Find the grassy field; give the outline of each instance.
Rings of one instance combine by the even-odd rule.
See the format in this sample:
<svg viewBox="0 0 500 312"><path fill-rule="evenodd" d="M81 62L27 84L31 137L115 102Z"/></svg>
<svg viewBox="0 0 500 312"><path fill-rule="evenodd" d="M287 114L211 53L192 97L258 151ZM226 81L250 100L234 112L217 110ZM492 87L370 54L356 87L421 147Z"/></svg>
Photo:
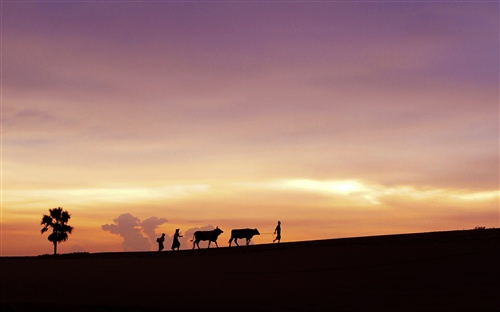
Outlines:
<svg viewBox="0 0 500 312"><path fill-rule="evenodd" d="M442 311L500 311L500 229L486 229L337 239L178 251L78 254L32 257L0 257L1 276L0 301L2 311L173 311Z"/></svg>

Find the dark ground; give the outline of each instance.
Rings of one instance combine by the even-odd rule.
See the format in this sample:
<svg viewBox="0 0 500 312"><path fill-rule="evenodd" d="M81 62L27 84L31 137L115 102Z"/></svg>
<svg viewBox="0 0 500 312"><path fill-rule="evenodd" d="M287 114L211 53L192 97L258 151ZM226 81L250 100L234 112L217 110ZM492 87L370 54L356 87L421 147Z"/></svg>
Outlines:
<svg viewBox="0 0 500 312"><path fill-rule="evenodd" d="M490 229L380 236L285 243L173 252L146 252L75 254L33 257L0 257L0 311L217 311L500 311L500 229Z"/></svg>

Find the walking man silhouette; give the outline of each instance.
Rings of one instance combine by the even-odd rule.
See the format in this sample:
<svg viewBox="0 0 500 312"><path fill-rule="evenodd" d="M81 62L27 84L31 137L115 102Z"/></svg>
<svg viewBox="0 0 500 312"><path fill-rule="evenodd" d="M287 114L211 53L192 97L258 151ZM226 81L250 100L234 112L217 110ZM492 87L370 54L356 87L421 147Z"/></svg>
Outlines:
<svg viewBox="0 0 500 312"><path fill-rule="evenodd" d="M279 220L278 223L275 229L274 234L276 234L276 236L274 240L273 239L273 244L275 241L279 241L277 242L280 243L281 235L281 223Z"/></svg>
<svg viewBox="0 0 500 312"><path fill-rule="evenodd" d="M161 252L164 248L164 244L163 244L165 240L165 234L163 233L161 234L163 235L155 240L157 241L159 245L158 252Z"/></svg>
<svg viewBox="0 0 500 312"><path fill-rule="evenodd" d="M178 251L180 247L180 244L179 237L183 237L179 232L180 229L176 229L176 231L173 237L173 241L171 249L174 251L175 249L176 247Z"/></svg>

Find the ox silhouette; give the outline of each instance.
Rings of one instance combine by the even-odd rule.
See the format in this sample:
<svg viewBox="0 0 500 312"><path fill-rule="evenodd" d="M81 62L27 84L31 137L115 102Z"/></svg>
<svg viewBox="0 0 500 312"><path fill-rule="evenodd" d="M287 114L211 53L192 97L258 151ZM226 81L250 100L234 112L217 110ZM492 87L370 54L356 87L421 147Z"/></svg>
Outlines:
<svg viewBox="0 0 500 312"><path fill-rule="evenodd" d="M200 250L199 243L200 241L204 241L208 240L209 241L208 245L208 249L210 246L210 242L214 242L216 245L218 249L217 239L220 234L224 232L223 231L217 227L213 230L209 231L196 231L193 235L193 246L192 250L193 249L195 248L195 244Z"/></svg>
<svg viewBox="0 0 500 312"><path fill-rule="evenodd" d="M232 243L233 239L237 246L239 246L237 242L237 239L246 239L246 245L248 246L250 241L254 235L260 235L259 231L256 229L250 229L246 228L248 229L233 229L231 232L231 237L229 241L229 246L231 246L231 241Z"/></svg>

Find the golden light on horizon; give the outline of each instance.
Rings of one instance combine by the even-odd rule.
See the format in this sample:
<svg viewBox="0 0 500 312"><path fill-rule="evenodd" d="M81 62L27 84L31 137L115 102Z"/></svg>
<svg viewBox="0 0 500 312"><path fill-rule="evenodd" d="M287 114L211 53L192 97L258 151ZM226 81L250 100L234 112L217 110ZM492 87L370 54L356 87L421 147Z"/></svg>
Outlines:
<svg viewBox="0 0 500 312"><path fill-rule="evenodd" d="M352 193L359 192L363 192L368 190L367 186L355 180L334 180L322 181L302 179L296 180L290 180L282 182L284 188L298 189L307 190L315 192L330 193L338 193L348 195Z"/></svg>

